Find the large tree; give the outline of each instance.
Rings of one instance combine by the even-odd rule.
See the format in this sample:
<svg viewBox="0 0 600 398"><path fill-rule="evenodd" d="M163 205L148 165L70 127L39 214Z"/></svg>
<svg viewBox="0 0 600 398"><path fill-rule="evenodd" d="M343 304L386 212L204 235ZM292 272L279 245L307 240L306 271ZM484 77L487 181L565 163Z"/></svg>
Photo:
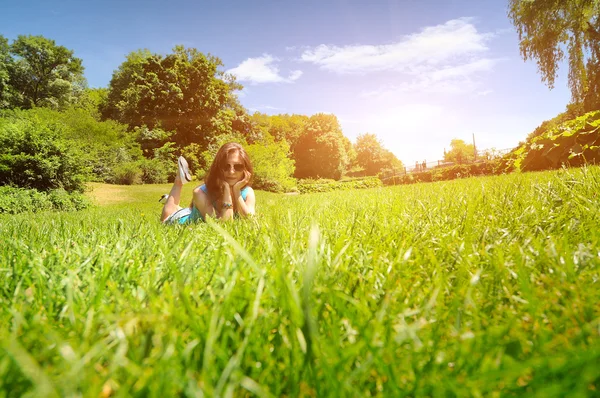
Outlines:
<svg viewBox="0 0 600 398"><path fill-rule="evenodd" d="M0 109L6 108L10 107L13 89L10 85L9 78L9 66L12 60L10 55L8 41L8 40L0 34Z"/></svg>
<svg viewBox="0 0 600 398"><path fill-rule="evenodd" d="M509 0L509 16L517 30L520 42L520 50L524 60L535 59L543 81L551 88L553 88L560 62L568 57L569 72L568 81L574 103L584 102L586 110L597 109L600 105L600 2L595 0Z"/></svg>
<svg viewBox="0 0 600 398"><path fill-rule="evenodd" d="M0 36L0 64L4 64L4 67L0 65L0 85L3 90L0 99L0 106L7 107L20 107L26 109L41 106L60 108L70 104L73 100L85 87L82 60L74 56L72 51L63 46L56 45L55 41L42 36L20 35L8 48L9 58L6 54L6 40ZM8 75L8 86L3 80L3 75Z"/></svg>
<svg viewBox="0 0 600 398"><path fill-rule="evenodd" d="M402 166L402 162L396 158L394 154L384 148L384 146L375 134L364 133L358 136L354 148L356 152L356 161L361 168L363 168L366 175L376 175L385 169L400 169Z"/></svg>
<svg viewBox="0 0 600 398"><path fill-rule="evenodd" d="M473 161L475 157L475 149L473 144L466 144L465 140L457 139L452 139L450 144L451 148L448 152L444 151L444 160L448 162L455 162L460 164Z"/></svg>
<svg viewBox="0 0 600 398"><path fill-rule="evenodd" d="M293 152L298 141L304 132L305 126L310 117L304 115L294 114L290 115L288 114L268 115L256 112L251 117L255 130L259 130L263 135L267 134L271 136L277 141L285 141L289 144L291 152Z"/></svg>
<svg viewBox="0 0 600 398"><path fill-rule="evenodd" d="M146 126L151 129L157 128L175 132L174 139L181 147L194 143L204 146L216 135L235 132L248 133L251 127L248 117L236 98L234 91L242 88L233 77L218 69L222 64L221 60L213 56L202 54L198 50L176 46L171 54L165 56L151 53L145 50L134 52L128 55L126 60L114 73L110 84L107 102L103 112L104 116L126 123L133 129L137 127Z"/></svg>
<svg viewBox="0 0 600 398"><path fill-rule="evenodd" d="M345 171L349 163L348 150L351 146L350 141L343 134L337 118L334 114L320 114L312 115L307 122L303 133L298 139L294 148L293 157L296 162L295 178L330 178L339 179Z"/></svg>

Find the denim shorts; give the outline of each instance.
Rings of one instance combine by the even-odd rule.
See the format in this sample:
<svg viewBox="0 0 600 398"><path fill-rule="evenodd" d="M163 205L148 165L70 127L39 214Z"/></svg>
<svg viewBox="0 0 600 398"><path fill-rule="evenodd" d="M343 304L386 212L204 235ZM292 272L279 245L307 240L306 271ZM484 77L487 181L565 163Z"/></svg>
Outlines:
<svg viewBox="0 0 600 398"><path fill-rule="evenodd" d="M166 224L175 224L182 225L196 220L197 219L202 219L200 213L194 208L187 207L178 210L169 216L164 222Z"/></svg>

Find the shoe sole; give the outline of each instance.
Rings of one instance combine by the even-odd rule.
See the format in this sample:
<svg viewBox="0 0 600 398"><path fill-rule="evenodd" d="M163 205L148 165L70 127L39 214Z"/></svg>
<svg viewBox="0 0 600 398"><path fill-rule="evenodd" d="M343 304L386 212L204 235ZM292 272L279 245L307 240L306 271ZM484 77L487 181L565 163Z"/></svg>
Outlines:
<svg viewBox="0 0 600 398"><path fill-rule="evenodd" d="M191 175L189 171L189 167L187 162L184 157L179 157L178 162L178 169L181 181L184 183L192 181L191 180Z"/></svg>

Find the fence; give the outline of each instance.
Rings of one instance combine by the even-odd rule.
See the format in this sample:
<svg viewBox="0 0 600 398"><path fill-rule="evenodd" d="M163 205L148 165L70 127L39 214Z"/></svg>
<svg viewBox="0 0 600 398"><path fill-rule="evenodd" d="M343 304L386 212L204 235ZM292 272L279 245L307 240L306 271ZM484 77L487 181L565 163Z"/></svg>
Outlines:
<svg viewBox="0 0 600 398"><path fill-rule="evenodd" d="M475 160L470 159L459 162L450 162L443 160L437 160L428 162L424 160L421 162L417 162L413 165L406 165L403 170L399 170L384 176L386 178L401 175L405 175L409 173L418 173L428 171L428 170L449 167L459 164L470 164L499 158L516 148L508 148L499 150L492 148L493 149L478 150Z"/></svg>

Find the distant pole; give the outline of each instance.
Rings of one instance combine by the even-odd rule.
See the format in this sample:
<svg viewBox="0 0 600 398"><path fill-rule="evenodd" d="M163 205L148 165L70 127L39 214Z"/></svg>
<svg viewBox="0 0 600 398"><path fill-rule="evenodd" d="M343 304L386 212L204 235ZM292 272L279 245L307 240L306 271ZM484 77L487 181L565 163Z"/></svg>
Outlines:
<svg viewBox="0 0 600 398"><path fill-rule="evenodd" d="M476 148L475 139L474 133L471 135L473 136L473 140L474 154L474 161L478 160L477 159L477 152Z"/></svg>

